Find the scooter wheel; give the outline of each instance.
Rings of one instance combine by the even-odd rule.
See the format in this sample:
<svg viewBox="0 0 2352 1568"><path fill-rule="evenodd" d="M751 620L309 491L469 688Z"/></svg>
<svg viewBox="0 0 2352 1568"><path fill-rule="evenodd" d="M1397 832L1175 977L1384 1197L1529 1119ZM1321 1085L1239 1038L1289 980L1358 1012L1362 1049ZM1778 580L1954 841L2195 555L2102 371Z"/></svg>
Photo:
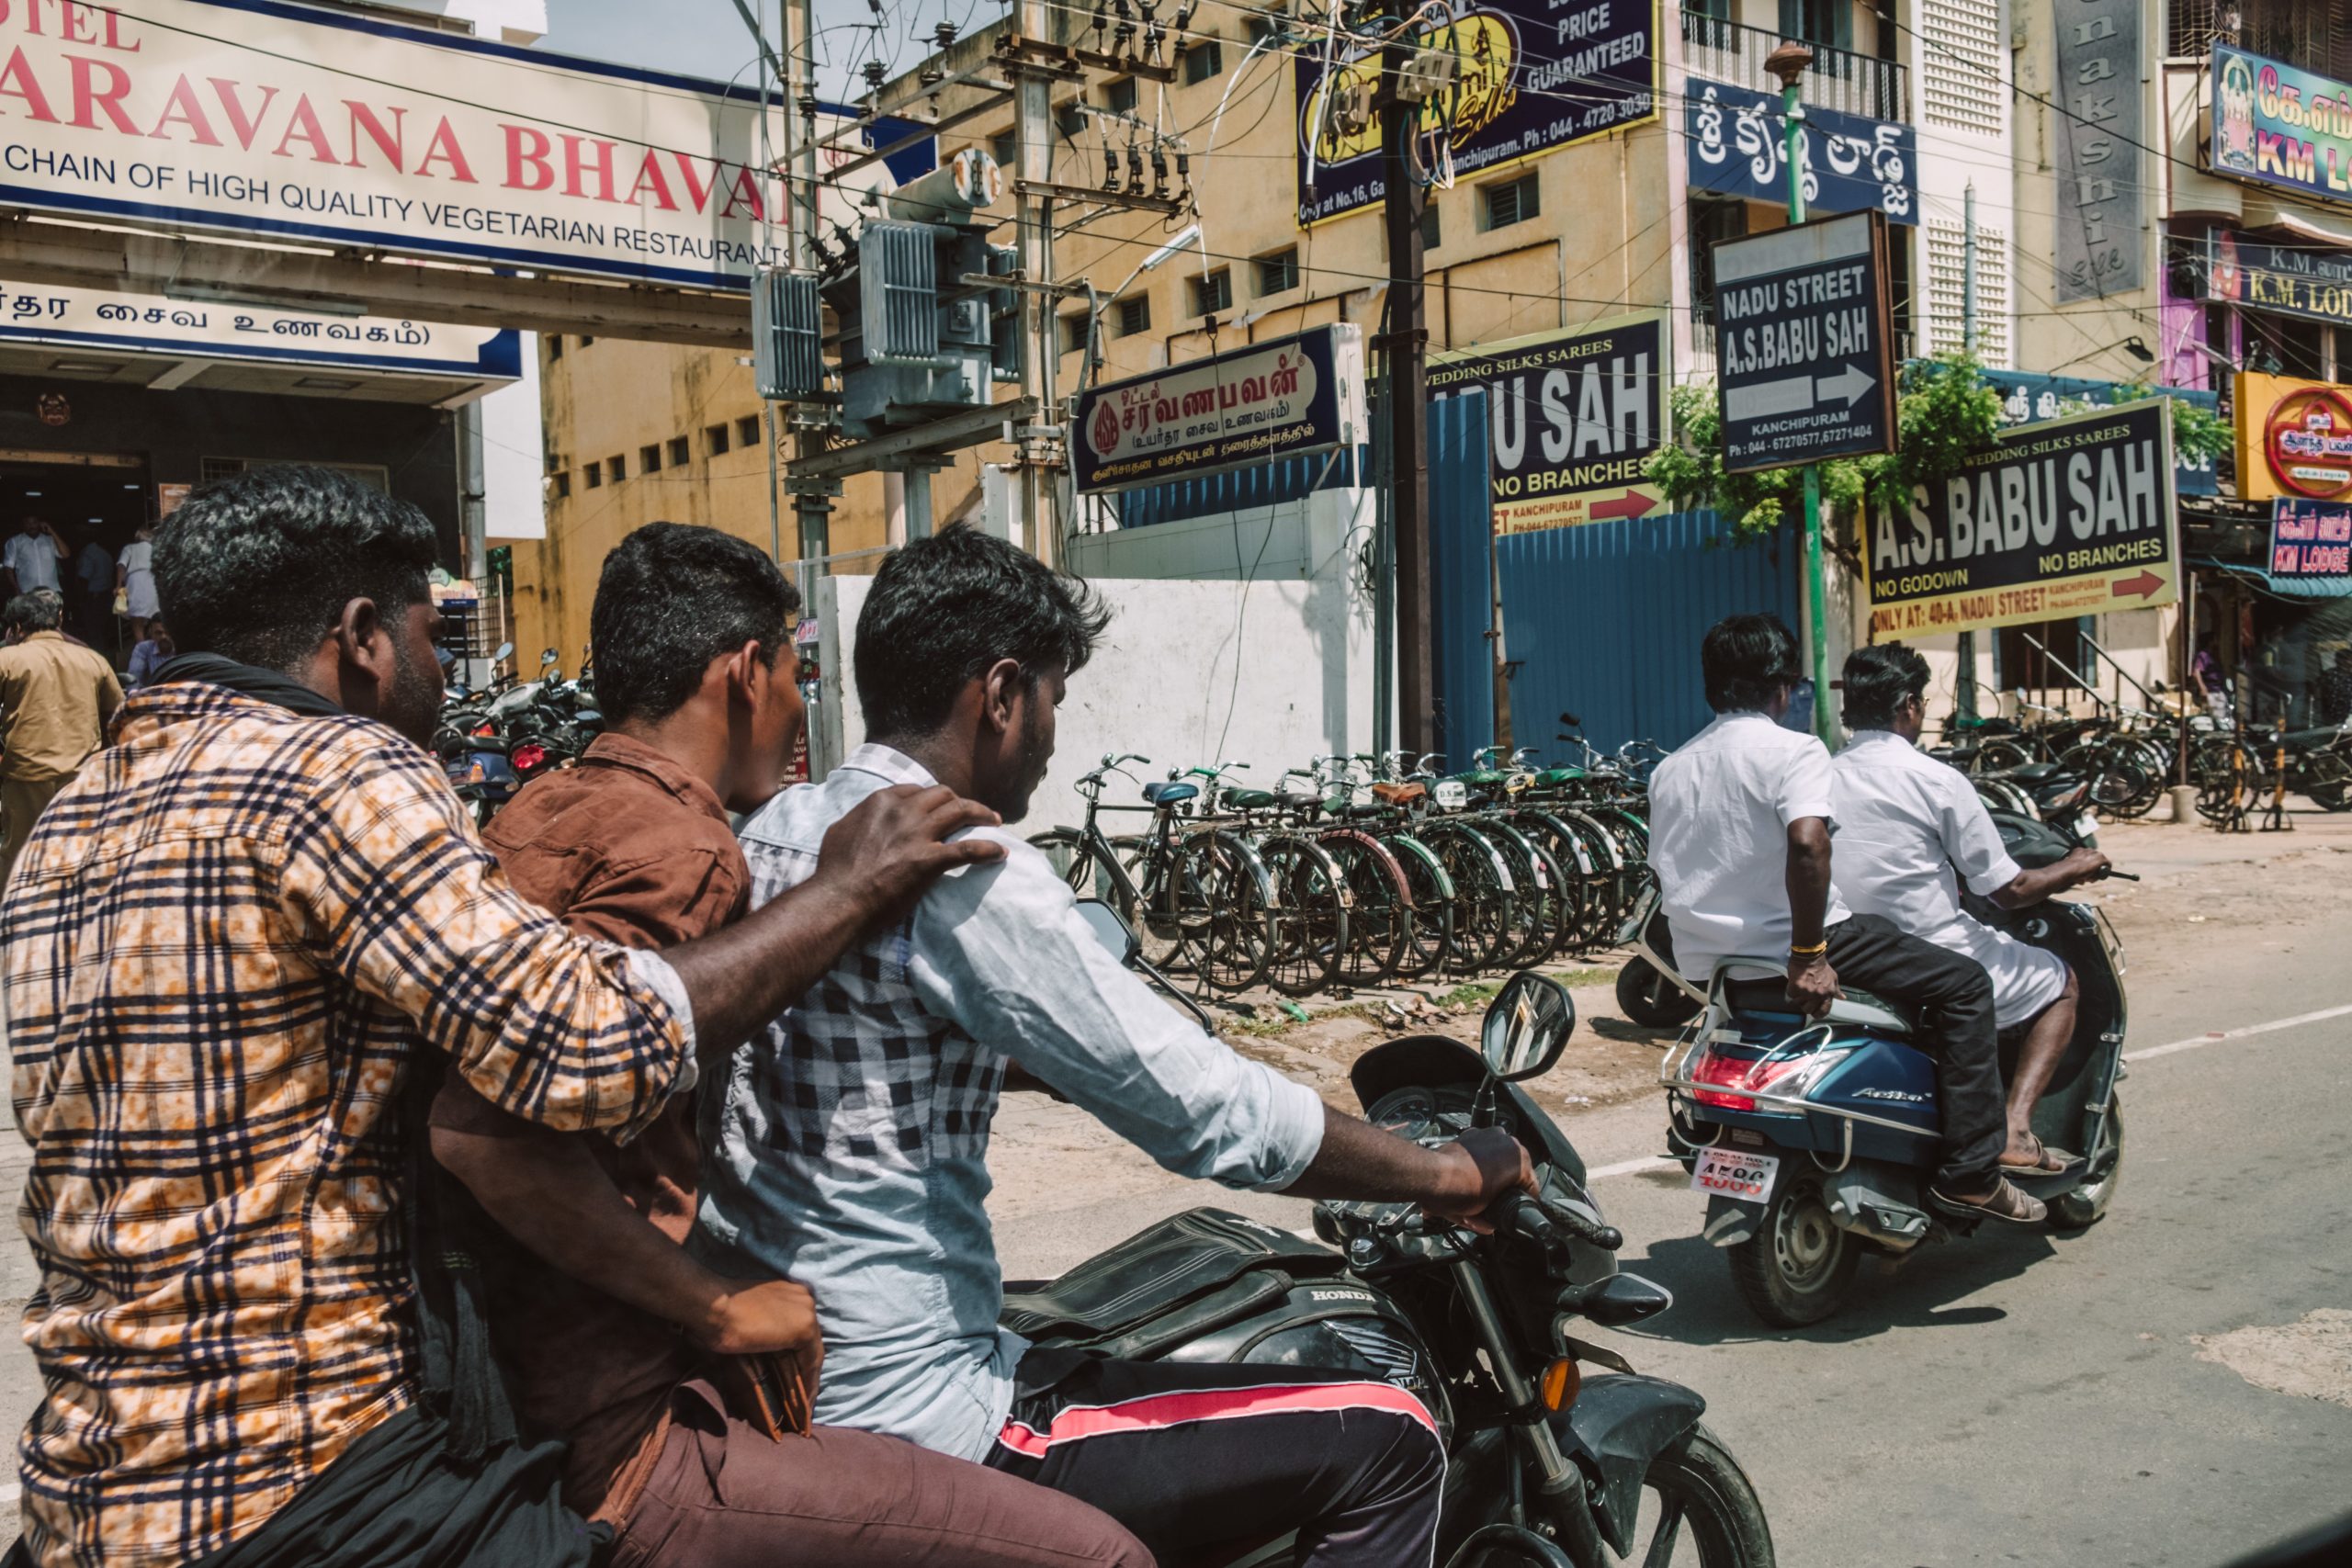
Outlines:
<svg viewBox="0 0 2352 1568"><path fill-rule="evenodd" d="M1749 1309L1767 1325L1784 1328L1807 1326L1828 1318L1840 1307L1860 1266L1861 1245L1834 1223L1828 1212L1818 1175L1805 1174L1786 1181L1767 1209L1754 1236L1727 1249L1733 1280Z"/></svg>
<svg viewBox="0 0 2352 1568"><path fill-rule="evenodd" d="M1636 956L1627 961L1615 980L1615 1000L1626 1018L1635 1024L1653 1029L1676 1028L1690 1021L1701 1010L1702 1004L1644 958Z"/></svg>
<svg viewBox="0 0 2352 1568"><path fill-rule="evenodd" d="M2050 1219L2054 1225L2066 1229L2083 1229L2098 1222L2107 1213L2119 1182L2123 1152L2124 1129L2119 1103L2109 1108L2104 1168L2098 1179L2049 1200Z"/></svg>

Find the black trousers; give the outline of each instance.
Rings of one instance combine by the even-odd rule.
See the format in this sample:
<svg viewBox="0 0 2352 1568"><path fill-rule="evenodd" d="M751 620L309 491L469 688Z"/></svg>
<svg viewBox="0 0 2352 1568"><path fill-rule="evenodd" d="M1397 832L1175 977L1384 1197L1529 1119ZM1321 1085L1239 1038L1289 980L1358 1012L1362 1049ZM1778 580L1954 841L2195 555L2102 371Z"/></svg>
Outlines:
<svg viewBox="0 0 2352 1568"><path fill-rule="evenodd" d="M1350 1373L1256 1366L1142 1363L1085 1358L1065 1371L1035 1350L1043 1387L1023 1378L1011 1416L986 1463L1091 1504L1125 1526L1164 1562L1212 1546L1273 1539L1298 1529L1300 1568L1425 1568L1433 1562L1446 1460L1434 1422L1412 1393L1388 1382L1358 1381Z"/></svg>
<svg viewBox="0 0 2352 1568"><path fill-rule="evenodd" d="M1883 918L1862 914L1827 930L1828 961L1841 983L1919 1008L1933 1037L1921 1043L1935 1054L1945 1156L1935 1181L1947 1191L1973 1193L1986 1186L2007 1145L2007 1122L1991 979L1973 959L1903 932Z"/></svg>

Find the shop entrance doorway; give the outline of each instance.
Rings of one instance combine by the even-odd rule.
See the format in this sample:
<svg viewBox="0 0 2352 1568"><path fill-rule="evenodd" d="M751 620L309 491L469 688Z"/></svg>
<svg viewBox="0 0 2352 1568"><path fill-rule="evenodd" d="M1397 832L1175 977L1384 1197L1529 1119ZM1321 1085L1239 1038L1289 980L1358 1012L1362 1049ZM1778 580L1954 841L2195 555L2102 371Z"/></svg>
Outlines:
<svg viewBox="0 0 2352 1568"><path fill-rule="evenodd" d="M28 516L50 522L67 544L72 558L61 563L60 584L67 601L69 628L120 665L129 655L126 625L112 614L113 565L139 529L153 521L154 499L145 454L74 454L0 449L0 538L17 534ZM78 569L84 547L94 540L107 552L108 565L100 592L86 592Z"/></svg>

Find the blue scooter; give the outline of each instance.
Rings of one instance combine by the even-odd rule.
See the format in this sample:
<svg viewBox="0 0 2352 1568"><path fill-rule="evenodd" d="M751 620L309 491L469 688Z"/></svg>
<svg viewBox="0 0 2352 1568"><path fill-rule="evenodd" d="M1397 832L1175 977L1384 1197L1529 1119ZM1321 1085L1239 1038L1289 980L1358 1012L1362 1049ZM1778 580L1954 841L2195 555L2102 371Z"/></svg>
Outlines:
<svg viewBox="0 0 2352 1568"><path fill-rule="evenodd" d="M1922 1243L1972 1235L1984 1216L1930 1198L1928 1188L1942 1145L1934 1061L1911 1043L1918 1024L1906 1008L1850 987L1821 1020L1807 1021L1786 1000L1781 968L1770 960L1729 959L1705 991L1675 978L1702 1010L1660 1066L1669 1111L1669 1150L1709 1199L1702 1235L1725 1254L1741 1296L1758 1318L1775 1327L1799 1327L1829 1318L1846 1298L1865 1252L1900 1258ZM2115 1193L2123 1153L2123 1125L2117 1101L2126 1027L2123 949L2111 925L2096 907L2054 899L2010 912L1970 897L1970 914L2066 960L2081 984L2076 1032L2034 1112L2034 1131L2049 1145L2084 1152L2064 1171L2010 1179L2049 1205L2052 1224L2076 1230L2102 1219ZM2064 829L1997 810L1992 814L2014 859L2029 869L2058 861L2079 842ZM1629 924L1629 939L1664 976L1678 976L1652 898ZM2003 1071L2013 1072L2018 1039L2003 1037Z"/></svg>

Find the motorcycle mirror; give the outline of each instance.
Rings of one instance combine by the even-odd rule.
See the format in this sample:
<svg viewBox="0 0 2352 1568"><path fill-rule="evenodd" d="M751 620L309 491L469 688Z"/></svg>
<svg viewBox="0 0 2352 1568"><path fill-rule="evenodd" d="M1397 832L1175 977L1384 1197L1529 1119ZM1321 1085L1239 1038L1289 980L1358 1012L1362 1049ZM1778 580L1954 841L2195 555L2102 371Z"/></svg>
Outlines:
<svg viewBox="0 0 2352 1568"><path fill-rule="evenodd" d="M551 648L544 650L542 656L541 664L543 668L559 663L559 655L556 649Z"/></svg>
<svg viewBox="0 0 2352 1568"><path fill-rule="evenodd" d="M501 644L492 657L492 662L503 662L513 655L515 646L509 640Z"/></svg>
<svg viewBox="0 0 2352 1568"><path fill-rule="evenodd" d="M1140 942L1117 911L1105 902L1096 898L1081 898L1075 901L1078 912L1097 940L1124 966L1132 964L1140 953Z"/></svg>
<svg viewBox="0 0 2352 1568"><path fill-rule="evenodd" d="M1608 1328L1626 1325L1662 1314L1673 1304L1672 1293L1664 1287L1635 1274L1618 1273L1562 1292L1557 1305Z"/></svg>
<svg viewBox="0 0 2352 1568"><path fill-rule="evenodd" d="M1558 982L1529 970L1512 976L1490 1003L1482 1024L1481 1053L1497 1079L1518 1081L1536 1077L1550 1069L1564 1050L1575 1022L1575 1005L1566 988Z"/></svg>

